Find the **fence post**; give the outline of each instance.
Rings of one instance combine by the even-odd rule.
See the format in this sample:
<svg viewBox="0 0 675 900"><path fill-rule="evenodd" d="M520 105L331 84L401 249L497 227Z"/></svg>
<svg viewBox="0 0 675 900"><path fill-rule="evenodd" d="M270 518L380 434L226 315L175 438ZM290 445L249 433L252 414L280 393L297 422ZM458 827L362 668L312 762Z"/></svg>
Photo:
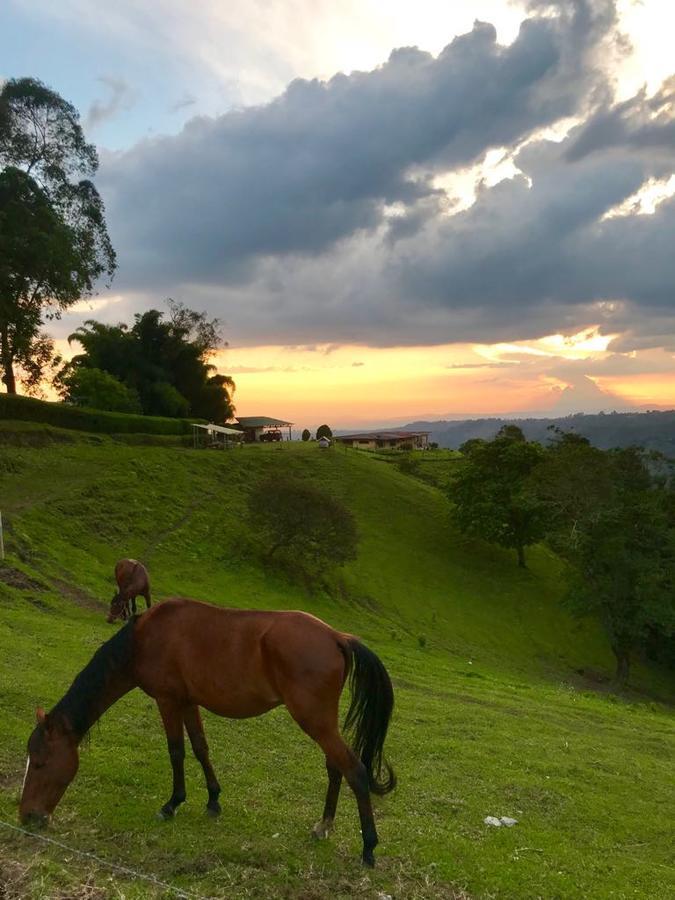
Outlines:
<svg viewBox="0 0 675 900"><path fill-rule="evenodd" d="M5 556L4 545L3 529L2 518L2 514L0 510L0 560L4 560Z"/></svg>

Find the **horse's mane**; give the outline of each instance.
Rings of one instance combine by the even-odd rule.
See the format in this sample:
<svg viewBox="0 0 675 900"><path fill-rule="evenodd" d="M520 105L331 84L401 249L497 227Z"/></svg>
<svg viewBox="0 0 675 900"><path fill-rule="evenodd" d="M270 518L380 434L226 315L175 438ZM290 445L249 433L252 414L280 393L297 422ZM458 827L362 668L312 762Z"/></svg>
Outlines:
<svg viewBox="0 0 675 900"><path fill-rule="evenodd" d="M102 712L100 706L103 695L113 675L127 673L133 660L133 645L134 627L137 616L133 616L115 635L99 647L89 662L76 677L69 689L63 697L50 712L50 717L64 717L79 739L83 737Z"/></svg>

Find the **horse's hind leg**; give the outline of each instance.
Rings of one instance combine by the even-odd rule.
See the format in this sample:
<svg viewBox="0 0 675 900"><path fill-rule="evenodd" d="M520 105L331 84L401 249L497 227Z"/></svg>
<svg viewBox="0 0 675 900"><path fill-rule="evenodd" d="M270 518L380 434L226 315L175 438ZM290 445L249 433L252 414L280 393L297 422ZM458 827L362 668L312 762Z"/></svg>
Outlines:
<svg viewBox="0 0 675 900"><path fill-rule="evenodd" d="M327 837L333 825L335 817L341 784L343 776L340 770L332 766L326 758L326 767L328 775L328 786L322 819L312 828L312 835L318 839L322 839Z"/></svg>
<svg viewBox="0 0 675 900"><path fill-rule="evenodd" d="M326 810L334 815L337 802L340 783L336 777L334 782L330 775L330 770L335 770L345 778L355 795L359 813L363 843L362 859L364 864L371 867L375 864L373 852L378 842L378 838L373 815L367 770L361 761L340 735L337 723L337 700L334 709L329 709L333 704L328 704L317 715L316 698L286 698L286 705L293 717L303 730L318 743L324 752L329 773L329 785L326 801Z"/></svg>
<svg viewBox="0 0 675 900"><path fill-rule="evenodd" d="M373 815L367 771L363 763L347 745L336 729L334 733L315 738L325 752L328 764L339 770L344 775L356 798L360 820L363 843L362 859L364 864L370 867L374 866L374 857L373 852L378 843L378 838Z"/></svg>
<svg viewBox="0 0 675 900"><path fill-rule="evenodd" d="M219 797L221 790L220 785L212 767L209 756L209 750L204 731L200 712L198 706L189 706L184 713L184 721L195 757L201 764L205 777L208 793L207 811L210 815L217 816L221 811Z"/></svg>
<svg viewBox="0 0 675 900"><path fill-rule="evenodd" d="M183 708L172 700L158 699L157 703L165 729L169 754L173 775L173 788L171 797L161 809L159 814L161 818L168 819L173 817L178 806L186 800L184 773L184 762L185 754L183 724Z"/></svg>
<svg viewBox="0 0 675 900"><path fill-rule="evenodd" d="M149 609L151 606L151 598L150 591L148 587L143 589L142 595L145 599L146 609Z"/></svg>

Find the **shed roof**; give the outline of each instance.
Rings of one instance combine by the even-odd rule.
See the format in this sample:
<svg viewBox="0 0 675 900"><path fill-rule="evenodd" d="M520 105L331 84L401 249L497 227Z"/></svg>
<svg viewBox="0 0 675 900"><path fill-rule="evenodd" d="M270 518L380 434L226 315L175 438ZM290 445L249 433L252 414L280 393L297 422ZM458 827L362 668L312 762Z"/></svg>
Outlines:
<svg viewBox="0 0 675 900"><path fill-rule="evenodd" d="M213 424L203 424L193 423L192 427L203 429L210 433L216 432L217 433L227 434L241 436L241 430L239 429L220 426Z"/></svg>
<svg viewBox="0 0 675 900"><path fill-rule="evenodd" d="M260 416L256 417L237 417L237 423L243 428L257 428L269 426L284 427L292 426L294 423L265 416Z"/></svg>

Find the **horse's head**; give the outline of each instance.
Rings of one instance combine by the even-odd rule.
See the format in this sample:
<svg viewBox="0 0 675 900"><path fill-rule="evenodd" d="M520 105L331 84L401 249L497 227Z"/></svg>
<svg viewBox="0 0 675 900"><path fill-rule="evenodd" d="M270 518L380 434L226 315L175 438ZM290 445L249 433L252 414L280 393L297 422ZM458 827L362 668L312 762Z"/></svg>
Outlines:
<svg viewBox="0 0 675 900"><path fill-rule="evenodd" d="M45 825L77 772L79 764L79 757L76 738L63 721L54 721L39 708L37 714L37 724L28 741L28 756L20 803L19 813L21 821L25 824Z"/></svg>
<svg viewBox="0 0 675 900"><path fill-rule="evenodd" d="M122 597L122 595L118 592L113 595L110 606L109 612L107 618L107 622L112 624L118 619L126 620L128 617L128 611L126 602Z"/></svg>

